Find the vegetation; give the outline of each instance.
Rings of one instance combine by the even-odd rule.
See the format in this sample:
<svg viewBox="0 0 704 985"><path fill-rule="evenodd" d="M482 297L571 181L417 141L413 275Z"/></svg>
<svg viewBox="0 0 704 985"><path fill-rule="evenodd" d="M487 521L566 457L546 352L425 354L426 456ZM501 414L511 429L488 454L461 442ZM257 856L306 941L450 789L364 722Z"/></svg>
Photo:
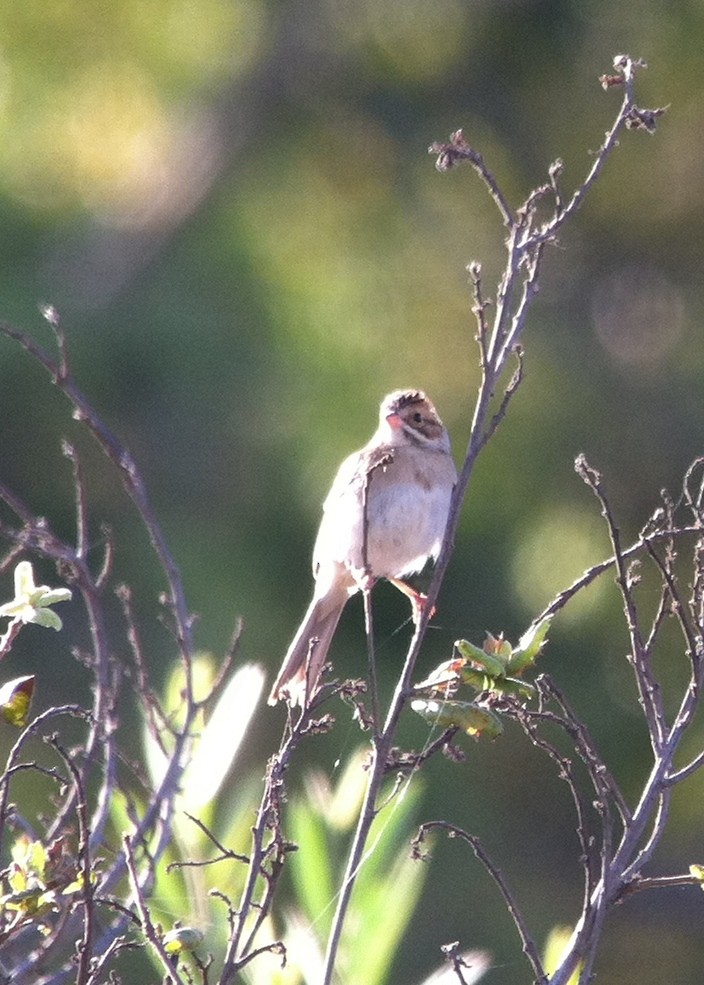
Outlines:
<svg viewBox="0 0 704 985"><path fill-rule="evenodd" d="M7 236L3 269L6 318L28 324L29 300L50 298L31 334L4 323L2 970L15 981L420 981L444 959L454 981L612 978L696 982L701 936L686 930L702 906L699 847L701 578L696 290L686 282L696 254L696 190L679 105L687 106L697 25L673 14L606 27L600 3L573 10L506 8L503 17L441 3L433 12L325 5L319 24L294 6L208 4L83 16L66 4L51 26L29 4L7 29L7 68L13 83L3 109L13 134L1 165ZM438 601L438 616L407 643L406 611L381 585L373 595L376 694L333 683L298 722L257 705L264 667L274 669L294 628L308 590L305 565L325 484L341 455L366 437L379 395L395 385L420 384L433 396L460 449L468 448L450 536L428 593ZM604 94L593 81L594 44L648 40L655 71L638 74L638 108L654 81L676 110L638 110L633 101L630 59L607 71ZM351 609L336 643L333 679L367 678L362 608ZM441 168L469 161L491 191L465 173L441 177L421 152L439 134L456 130L433 149ZM575 199L570 194L586 142L594 149ZM678 63L659 62L660 44L678 35ZM622 104L603 144L610 101ZM370 769L359 768L358 742L371 751Z"/></svg>

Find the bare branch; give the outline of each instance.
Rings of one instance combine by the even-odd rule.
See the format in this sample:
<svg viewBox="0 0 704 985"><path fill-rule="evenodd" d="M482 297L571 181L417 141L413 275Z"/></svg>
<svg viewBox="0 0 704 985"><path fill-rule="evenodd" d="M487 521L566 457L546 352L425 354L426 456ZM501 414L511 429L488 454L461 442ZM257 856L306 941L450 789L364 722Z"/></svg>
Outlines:
<svg viewBox="0 0 704 985"><path fill-rule="evenodd" d="M448 143L434 143L429 147L428 152L437 156L436 167L441 173L449 171L460 163L465 162L471 165L484 182L491 196L500 212L505 226L510 228L515 221L511 208L492 172L487 167L481 154L470 146L465 139L464 132L460 129L451 134Z"/></svg>
<svg viewBox="0 0 704 985"><path fill-rule="evenodd" d="M542 964L535 942L529 933L525 920L503 875L483 847L479 838L454 825L444 821L433 821L422 824L413 843L414 849L418 853L425 836L430 830L444 830L450 838L459 838L469 844L478 859L484 866L495 882L517 929L525 953L533 969L536 983L547 983L548 979Z"/></svg>

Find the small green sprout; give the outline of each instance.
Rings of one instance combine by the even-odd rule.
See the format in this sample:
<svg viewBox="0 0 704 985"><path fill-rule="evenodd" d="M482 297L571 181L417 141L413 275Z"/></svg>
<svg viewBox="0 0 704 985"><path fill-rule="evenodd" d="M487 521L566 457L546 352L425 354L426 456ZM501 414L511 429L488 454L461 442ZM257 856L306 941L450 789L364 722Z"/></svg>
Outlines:
<svg viewBox="0 0 704 985"><path fill-rule="evenodd" d="M45 585L35 586L32 564L28 561L22 561L17 564L14 573L15 596L13 600L0 606L0 617L8 618L17 623L32 623L56 630L62 629L61 619L50 607L57 603L71 600L72 592L66 588L50 588Z"/></svg>

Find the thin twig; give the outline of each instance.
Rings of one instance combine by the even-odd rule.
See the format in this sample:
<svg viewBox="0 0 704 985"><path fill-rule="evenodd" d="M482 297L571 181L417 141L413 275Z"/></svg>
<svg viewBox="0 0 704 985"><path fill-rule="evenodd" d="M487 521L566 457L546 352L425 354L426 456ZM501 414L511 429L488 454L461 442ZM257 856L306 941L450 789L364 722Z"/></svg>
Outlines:
<svg viewBox="0 0 704 985"><path fill-rule="evenodd" d="M363 592L365 631L367 646L369 681L369 688L371 696L371 700L373 727L376 732L379 728L380 722L378 680L376 672L376 660L373 625L372 592L366 587Z"/></svg>
<svg viewBox="0 0 704 985"><path fill-rule="evenodd" d="M528 930L526 922L511 890L504 876L484 848L479 838L470 834L460 827L445 821L430 821L422 824L414 841L414 848L418 848L427 833L433 830L442 830L451 838L458 838L466 842L472 849L477 858L484 866L494 881L515 924L525 953L532 967L535 977L536 983L547 983L548 979L535 943Z"/></svg>
<svg viewBox="0 0 704 985"><path fill-rule="evenodd" d="M163 942L152 921L140 883L138 867L134 852L134 843L130 836L126 835L123 839L124 855L131 886L133 899L138 911L141 922L143 932L161 963L166 973L166 981L171 982L175 985L186 985L171 957L166 951Z"/></svg>
<svg viewBox="0 0 704 985"><path fill-rule="evenodd" d="M76 792L75 801L75 811L78 828L78 843L77 854L80 864L81 895L83 906L83 933L81 941L77 943L77 951L78 961L76 977L76 985L85 985L89 980L93 954L93 940L95 932L95 911L93 899L94 893L90 844L90 830L88 820L88 812L82 774L75 764L72 757L62 746L54 735L47 740L61 758L71 775Z"/></svg>

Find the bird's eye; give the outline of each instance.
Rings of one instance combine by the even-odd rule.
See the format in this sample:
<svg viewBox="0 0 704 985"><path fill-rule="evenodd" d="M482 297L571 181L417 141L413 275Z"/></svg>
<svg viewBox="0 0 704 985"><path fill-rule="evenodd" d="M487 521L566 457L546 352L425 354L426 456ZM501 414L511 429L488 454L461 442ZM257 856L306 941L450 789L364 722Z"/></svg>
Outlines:
<svg viewBox="0 0 704 985"><path fill-rule="evenodd" d="M422 423L423 418L421 413L419 412L415 412L413 416L413 421L418 424Z"/></svg>

